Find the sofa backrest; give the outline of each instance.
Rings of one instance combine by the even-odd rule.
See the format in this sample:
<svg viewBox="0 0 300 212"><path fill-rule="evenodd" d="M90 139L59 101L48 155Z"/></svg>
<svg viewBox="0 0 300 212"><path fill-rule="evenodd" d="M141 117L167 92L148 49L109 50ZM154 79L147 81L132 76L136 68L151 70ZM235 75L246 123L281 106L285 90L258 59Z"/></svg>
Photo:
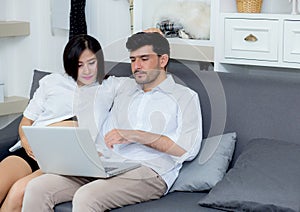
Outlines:
<svg viewBox="0 0 300 212"><path fill-rule="evenodd" d="M290 77L268 76L240 74L220 73L215 76L211 73L201 73L200 78L208 84L216 84L216 77L220 78L224 90L226 102L226 122L224 132L229 132L233 131L237 132L237 142L234 157L234 161L240 153L243 148L251 139L258 138L267 138L287 141L300 144L300 96L300 79ZM217 119L223 118L220 114L220 107L216 112Z"/></svg>
<svg viewBox="0 0 300 212"><path fill-rule="evenodd" d="M35 69L33 72L33 78L30 90L30 99L32 99L32 98L34 94L34 93L39 86L39 80L43 78L45 76L50 74L50 72L43 71L37 70Z"/></svg>
<svg viewBox="0 0 300 212"><path fill-rule="evenodd" d="M300 144L300 79L288 77L267 76L255 75L226 73L209 71L203 71L193 70L178 61L172 60L169 65L168 72L172 74L177 82L184 84L194 90L199 94L203 119L203 129L204 137L208 137L229 132L237 132L237 140L236 147L233 159L233 164L243 148L251 139L258 138L267 138L283 140ZM107 75L126 76L131 75L130 64L126 63L117 63L108 62L106 66L106 71Z"/></svg>
<svg viewBox="0 0 300 212"><path fill-rule="evenodd" d="M251 139L258 138L267 138L283 140L300 144L300 78L238 74L195 70L190 68L182 63L172 59L168 67L168 72L172 74L177 82L186 85L198 93L200 101L203 119L203 132L204 138L229 132L237 132L237 141L233 159L233 163L241 152L243 148ZM129 63L124 63L106 62L105 69L106 77L111 75L120 76L131 76L131 69ZM38 86L38 80L49 73L35 70L30 95L32 98L33 93Z"/></svg>

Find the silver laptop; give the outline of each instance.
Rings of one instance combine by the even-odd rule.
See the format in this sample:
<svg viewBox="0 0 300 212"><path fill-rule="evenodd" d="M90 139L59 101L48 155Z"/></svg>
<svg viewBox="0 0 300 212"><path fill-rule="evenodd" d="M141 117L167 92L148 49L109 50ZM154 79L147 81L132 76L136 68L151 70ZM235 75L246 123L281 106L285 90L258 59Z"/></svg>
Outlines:
<svg viewBox="0 0 300 212"><path fill-rule="evenodd" d="M105 178L111 177L125 172L141 166L137 163L125 162L102 162L97 152L96 147L88 129L69 127L47 127L23 126L22 128L34 154L39 166L44 173L51 173L63 175Z"/></svg>

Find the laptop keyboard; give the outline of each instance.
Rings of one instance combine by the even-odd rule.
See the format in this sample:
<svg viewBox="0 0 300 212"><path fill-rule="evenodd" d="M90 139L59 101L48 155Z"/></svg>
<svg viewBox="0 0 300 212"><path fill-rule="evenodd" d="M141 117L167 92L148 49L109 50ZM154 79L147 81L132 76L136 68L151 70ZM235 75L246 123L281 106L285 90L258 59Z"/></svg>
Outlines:
<svg viewBox="0 0 300 212"><path fill-rule="evenodd" d="M114 167L105 167L104 170L105 168L105 172L109 172L114 170L118 168Z"/></svg>

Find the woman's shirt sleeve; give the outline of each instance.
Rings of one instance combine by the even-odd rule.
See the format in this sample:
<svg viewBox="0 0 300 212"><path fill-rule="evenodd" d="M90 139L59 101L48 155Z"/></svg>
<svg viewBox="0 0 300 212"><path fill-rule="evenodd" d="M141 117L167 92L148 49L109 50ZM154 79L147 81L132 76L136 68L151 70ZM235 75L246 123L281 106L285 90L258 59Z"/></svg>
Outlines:
<svg viewBox="0 0 300 212"><path fill-rule="evenodd" d="M47 82L50 75L48 76L46 76L39 81L39 86L35 92L32 99L30 101L23 114L25 117L31 120L35 121L44 110L44 103L46 99Z"/></svg>

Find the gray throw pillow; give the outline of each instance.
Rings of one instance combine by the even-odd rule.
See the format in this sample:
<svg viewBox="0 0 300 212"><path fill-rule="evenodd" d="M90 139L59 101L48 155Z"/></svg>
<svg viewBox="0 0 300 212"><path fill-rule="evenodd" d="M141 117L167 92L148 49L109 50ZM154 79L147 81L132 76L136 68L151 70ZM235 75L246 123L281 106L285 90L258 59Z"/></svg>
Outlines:
<svg viewBox="0 0 300 212"><path fill-rule="evenodd" d="M248 144L237 160L233 168L229 170L222 180L202 199L198 202L202 206L211 207L219 209L234 211L300 211L300 145L282 141L267 139L255 139Z"/></svg>
<svg viewBox="0 0 300 212"><path fill-rule="evenodd" d="M218 182L222 179L227 169L232 157L234 150L236 139L236 133L230 133L221 135L208 138L203 140L201 148L199 153L193 161L185 162L181 170L177 179L171 188L169 192L176 191L202 191L211 189Z"/></svg>

